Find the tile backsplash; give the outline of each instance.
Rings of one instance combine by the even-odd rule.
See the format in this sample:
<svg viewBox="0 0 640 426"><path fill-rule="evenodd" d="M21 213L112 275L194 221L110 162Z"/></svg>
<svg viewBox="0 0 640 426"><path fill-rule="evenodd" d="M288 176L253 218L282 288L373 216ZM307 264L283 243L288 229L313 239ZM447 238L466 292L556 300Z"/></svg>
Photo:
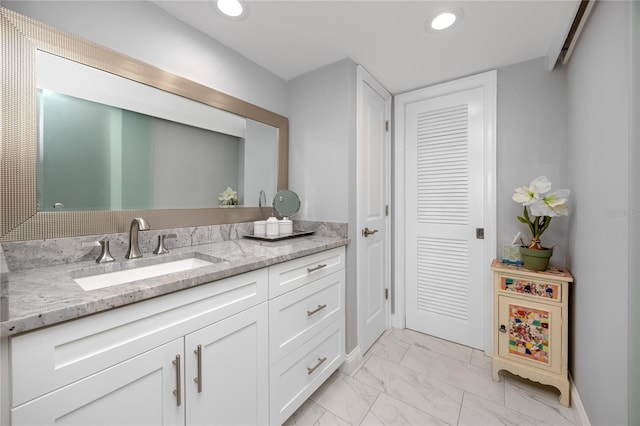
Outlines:
<svg viewBox="0 0 640 426"><path fill-rule="evenodd" d="M6 261L6 268L10 271L14 271L96 259L100 253L100 247L83 247L83 243L88 243L104 239L109 239L111 254L117 259L122 259L127 251L129 238L128 233L110 234L42 240L19 241L2 243L0 247L0 266ZM253 222L180 228L143 231L139 233L139 245L142 253L152 253L157 246L158 236L165 234L176 234L177 238L165 240L165 244L168 249L180 247L186 247L238 239L253 232ZM314 230L316 235L347 238L347 223L322 222L301 220L294 220L294 230Z"/></svg>

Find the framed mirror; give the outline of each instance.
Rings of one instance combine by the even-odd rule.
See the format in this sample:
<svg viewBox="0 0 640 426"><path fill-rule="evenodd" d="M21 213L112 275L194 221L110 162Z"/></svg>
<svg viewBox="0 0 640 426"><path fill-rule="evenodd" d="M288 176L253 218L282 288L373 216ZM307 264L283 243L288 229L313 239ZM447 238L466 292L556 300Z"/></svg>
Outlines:
<svg viewBox="0 0 640 426"><path fill-rule="evenodd" d="M3 64L2 143L0 150L0 241L23 240L124 232L132 217L143 216L157 229L250 221L266 217L271 209L257 205L263 193L287 188L288 119L282 116L36 21L7 9L0 8ZM228 187L236 189L239 207L219 209L217 196ZM88 152L98 152L102 162L95 162ZM72 105L65 122L63 105ZM55 134L63 135L56 142L50 142Z"/></svg>

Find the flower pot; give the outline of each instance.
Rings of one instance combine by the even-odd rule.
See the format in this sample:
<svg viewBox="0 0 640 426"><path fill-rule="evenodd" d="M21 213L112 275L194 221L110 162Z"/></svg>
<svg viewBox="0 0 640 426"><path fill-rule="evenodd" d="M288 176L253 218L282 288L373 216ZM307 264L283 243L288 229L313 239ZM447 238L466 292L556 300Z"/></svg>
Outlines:
<svg viewBox="0 0 640 426"><path fill-rule="evenodd" d="M230 199L226 200L222 200L220 204L221 207L226 208L233 208L237 206L238 202L237 200L233 199Z"/></svg>
<svg viewBox="0 0 640 426"><path fill-rule="evenodd" d="M529 249L524 247L520 247L520 252L525 268L535 271L544 271L548 268L549 260L553 253L553 249L541 249L543 250Z"/></svg>

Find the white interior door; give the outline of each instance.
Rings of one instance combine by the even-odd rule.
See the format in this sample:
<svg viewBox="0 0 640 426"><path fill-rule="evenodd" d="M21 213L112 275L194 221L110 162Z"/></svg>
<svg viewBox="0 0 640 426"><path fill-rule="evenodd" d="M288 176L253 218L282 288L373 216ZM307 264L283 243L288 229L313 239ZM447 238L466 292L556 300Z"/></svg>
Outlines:
<svg viewBox="0 0 640 426"><path fill-rule="evenodd" d="M358 71L358 170L358 224L360 231L358 242L358 303L359 345L362 353L366 352L388 326L389 304L386 296L389 285L389 229L388 204L390 189L389 175L390 165L390 135L388 127L391 95L365 70L359 66Z"/></svg>
<svg viewBox="0 0 640 426"><path fill-rule="evenodd" d="M406 198L406 327L422 332L479 349L484 348L483 279L486 267L483 241L476 236L476 229L484 229L485 174L484 165L484 126L483 87L478 87L407 104L405 113L406 156L405 160Z"/></svg>

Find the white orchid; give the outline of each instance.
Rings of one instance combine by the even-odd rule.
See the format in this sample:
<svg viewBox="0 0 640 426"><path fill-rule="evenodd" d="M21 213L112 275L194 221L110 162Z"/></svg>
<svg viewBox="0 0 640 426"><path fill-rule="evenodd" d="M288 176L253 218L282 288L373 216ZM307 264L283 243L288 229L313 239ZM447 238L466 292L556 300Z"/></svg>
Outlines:
<svg viewBox="0 0 640 426"><path fill-rule="evenodd" d="M540 195L548 192L551 188L551 183L545 175L532 180L529 187L521 186L515 189L512 198L515 201L521 203L526 206L536 203L540 200Z"/></svg>
<svg viewBox="0 0 640 426"><path fill-rule="evenodd" d="M559 216L567 216L569 212L568 207L568 199L570 191L566 189L561 189L545 196L545 197L530 205L531 214L535 216L548 216L552 217Z"/></svg>
<svg viewBox="0 0 640 426"><path fill-rule="evenodd" d="M238 203L237 195L237 191L234 191L231 187L227 187L223 192L219 194L218 199L221 203L221 205L226 206L230 206L237 205Z"/></svg>
<svg viewBox="0 0 640 426"><path fill-rule="evenodd" d="M559 216L565 216L569 214L568 199L571 191L563 189L547 194L551 189L551 183L545 175L532 180L529 187L523 186L514 189L513 200L524 205L524 211L523 216L518 216L519 221L528 225L532 234L532 241L529 248L536 249L541 249L540 238L549 225L552 217ZM530 214L534 217L532 221L530 218Z"/></svg>

